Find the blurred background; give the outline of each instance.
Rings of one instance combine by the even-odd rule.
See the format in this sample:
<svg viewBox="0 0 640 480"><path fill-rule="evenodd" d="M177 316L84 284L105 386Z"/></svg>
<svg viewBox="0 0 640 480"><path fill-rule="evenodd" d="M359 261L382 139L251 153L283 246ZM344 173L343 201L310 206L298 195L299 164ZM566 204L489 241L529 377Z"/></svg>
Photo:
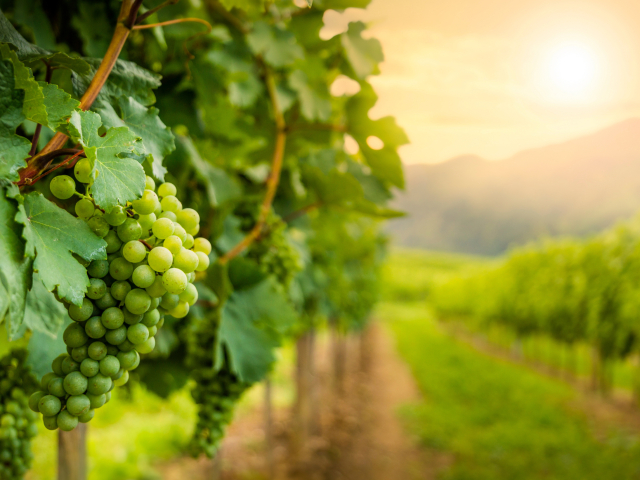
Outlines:
<svg viewBox="0 0 640 480"><path fill-rule="evenodd" d="M640 208L640 3L626 0L373 0L368 8L325 13L322 39L344 32L351 21L361 20L372 26L367 34L380 39L386 56L379 75L370 80L380 98L371 113L373 119L393 114L412 142L400 148L407 184L393 205L407 214L386 226L392 248L384 273L374 324L361 335L335 337L331 331L318 333L310 387L312 418L302 462L295 461L289 444L297 388L295 344L285 345L269 384L256 385L244 396L216 461L191 459L183 454L197 413L186 389L178 390L163 400L139 385L115 394L113 406L91 424L89 450L91 479L259 479L274 478L502 480L640 478L640 221L634 219ZM43 431L35 441L32 480L55 478L55 434ZM333 96L350 91L349 81L338 81L331 86Z"/></svg>

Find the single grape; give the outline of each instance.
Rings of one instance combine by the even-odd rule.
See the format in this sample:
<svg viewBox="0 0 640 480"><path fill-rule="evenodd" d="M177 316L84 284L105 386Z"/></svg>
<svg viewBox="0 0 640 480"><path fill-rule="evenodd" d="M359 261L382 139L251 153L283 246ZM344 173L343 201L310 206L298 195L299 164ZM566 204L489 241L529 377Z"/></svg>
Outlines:
<svg viewBox="0 0 640 480"><path fill-rule="evenodd" d="M142 228L138 221L132 218L127 218L121 225L117 227L117 233L122 242L128 242L132 240L137 240L141 238L142 234Z"/></svg>
<svg viewBox="0 0 640 480"><path fill-rule="evenodd" d="M205 253L201 252L196 252L197 257L198 255L199 262L197 268L196 266L196 271L200 272L204 271L208 268L210 264L210 260L208 256Z"/></svg>
<svg viewBox="0 0 640 480"><path fill-rule="evenodd" d="M142 354L147 354L151 352L152 352L155 347L156 342L154 337L150 337L144 342L136 346L137 351Z"/></svg>
<svg viewBox="0 0 640 480"><path fill-rule="evenodd" d="M160 306L168 311L171 310L177 306L180 300L178 295L167 292L167 293L163 295L160 305Z"/></svg>
<svg viewBox="0 0 640 480"><path fill-rule="evenodd" d="M74 169L74 174L77 180L81 183L87 184L93 182L92 173L92 168L89 159L85 158L82 158L76 162Z"/></svg>
<svg viewBox="0 0 640 480"><path fill-rule="evenodd" d="M180 301L176 307L169 311L170 315L176 318L183 318L188 314L189 310L189 304L186 302Z"/></svg>
<svg viewBox="0 0 640 480"><path fill-rule="evenodd" d="M94 395L98 395L105 394L110 391L112 384L111 378L100 373L89 379L87 390L89 394Z"/></svg>
<svg viewBox="0 0 640 480"><path fill-rule="evenodd" d="M109 270L109 263L105 260L93 260L87 268L87 272L89 276L96 278L103 278L108 274Z"/></svg>
<svg viewBox="0 0 640 480"><path fill-rule="evenodd" d="M112 284L110 291L113 298L119 301L123 301L128 293L132 287L128 281L117 281Z"/></svg>
<svg viewBox="0 0 640 480"><path fill-rule="evenodd" d="M132 325L136 323L138 323L142 320L143 316L142 314L135 314L131 313L126 307L122 309L124 315L125 323Z"/></svg>
<svg viewBox="0 0 640 480"><path fill-rule="evenodd" d="M151 300L150 296L144 290L136 288L130 291L125 298L125 306L131 313L136 314L143 314L149 309Z"/></svg>
<svg viewBox="0 0 640 480"><path fill-rule="evenodd" d="M122 351L118 353L117 358L119 360L121 368L126 369L124 370L129 370L133 369L135 365L139 362L139 355L136 350L132 350L128 352L122 352Z"/></svg>
<svg viewBox="0 0 640 480"><path fill-rule="evenodd" d="M151 303L149 309L150 310L152 310L158 308L161 299L157 297L152 297L151 299Z"/></svg>
<svg viewBox="0 0 640 480"><path fill-rule="evenodd" d="M117 234L115 230L110 230L104 238L107 244L106 250L108 254L112 254L119 251L122 245L122 243Z"/></svg>
<svg viewBox="0 0 640 480"><path fill-rule="evenodd" d="M47 393L43 391L38 391L34 393L29 397L29 408L34 412L39 413L39 402Z"/></svg>
<svg viewBox="0 0 640 480"><path fill-rule="evenodd" d="M133 207L135 211L139 214L144 215L152 214L157 207L158 197L153 190L144 190L143 194L141 198L132 202Z"/></svg>
<svg viewBox="0 0 640 480"><path fill-rule="evenodd" d="M91 301L87 298L83 298L82 302L80 306L73 304L69 305L69 316L74 320L78 322L82 322L88 319L93 311L93 305Z"/></svg>
<svg viewBox="0 0 640 480"><path fill-rule="evenodd" d="M117 305L118 301L111 295L110 291L107 291L104 296L94 301L95 306L101 310L105 310L113 307Z"/></svg>
<svg viewBox="0 0 640 480"><path fill-rule="evenodd" d="M87 345L85 345L75 348L72 349L71 356L75 362L81 362L86 358L88 358L88 349Z"/></svg>
<svg viewBox="0 0 640 480"><path fill-rule="evenodd" d="M181 203L176 197L172 195L168 195L163 198L161 202L161 206L163 211L176 213L181 210Z"/></svg>
<svg viewBox="0 0 640 480"><path fill-rule="evenodd" d="M198 225L200 221L200 217L198 213L194 210L190 208L186 208L176 213L177 218L177 222L182 225L185 230L189 230L194 228Z"/></svg>
<svg viewBox="0 0 640 480"><path fill-rule="evenodd" d="M55 378L49 382L48 389L49 394L53 395L59 398L62 398L66 396L66 392L63 385L63 378Z"/></svg>
<svg viewBox="0 0 640 480"><path fill-rule="evenodd" d="M166 211L158 215L158 219L162 218L166 218L171 220L173 223L177 222L177 217L175 213L174 212Z"/></svg>
<svg viewBox="0 0 640 480"><path fill-rule="evenodd" d="M183 247L180 252L173 258L173 262L172 266L181 270L186 274L194 271L198 266L199 260L198 255L194 252Z"/></svg>
<svg viewBox="0 0 640 480"><path fill-rule="evenodd" d="M122 254L124 258L128 261L132 263L137 263L142 261L145 259L147 251L143 243L136 240L130 241L125 244L122 250Z"/></svg>
<svg viewBox="0 0 640 480"><path fill-rule="evenodd" d="M66 345L72 348L80 347L86 343L88 339L88 337L85 332L83 325L76 323L71 323L65 330L63 334L63 339Z"/></svg>
<svg viewBox="0 0 640 480"><path fill-rule="evenodd" d="M111 393L109 390L105 395L106 399L106 402L104 403L108 403L110 401L111 397Z"/></svg>
<svg viewBox="0 0 640 480"><path fill-rule="evenodd" d="M200 237L199 237L194 240L194 251L197 252L199 251L204 253L207 255L211 254L212 248L211 244L206 238Z"/></svg>
<svg viewBox="0 0 640 480"><path fill-rule="evenodd" d="M117 307L110 307L103 312L101 316L101 322L103 326L107 329L116 329L123 325L124 321L124 315L121 309Z"/></svg>
<svg viewBox="0 0 640 480"><path fill-rule="evenodd" d="M133 265L128 261L124 258L120 257L113 260L110 265L109 274L116 280L123 281L128 279L131 275L133 271Z"/></svg>
<svg viewBox="0 0 640 480"><path fill-rule="evenodd" d="M134 345L138 345L146 341L149 337L149 331L147 327L141 323L139 323L129 327L127 331L127 339Z"/></svg>
<svg viewBox="0 0 640 480"><path fill-rule="evenodd" d="M184 243L183 244L184 248L189 249L191 249L194 245L194 239L192 235L188 233L187 234L186 239Z"/></svg>
<svg viewBox="0 0 640 480"><path fill-rule="evenodd" d="M125 340L125 341L117 347L123 352L128 352L132 351L135 347L129 340Z"/></svg>
<svg viewBox="0 0 640 480"><path fill-rule="evenodd" d="M148 176L146 176L145 183L145 189L148 190L154 191L156 186L155 187L155 182L152 177Z"/></svg>
<svg viewBox="0 0 640 480"><path fill-rule="evenodd" d="M188 281L191 283L193 283L195 280L195 272L190 272L192 273L187 274Z"/></svg>
<svg viewBox="0 0 640 480"><path fill-rule="evenodd" d="M94 339L98 339L105 335L107 330L102 323L100 317L96 316L91 318L86 322L85 327L85 331L89 337Z"/></svg>
<svg viewBox="0 0 640 480"><path fill-rule="evenodd" d="M75 183L71 177L67 175L59 175L52 180L50 184L50 191L56 198L64 200L69 198L76 192Z"/></svg>
<svg viewBox="0 0 640 480"><path fill-rule="evenodd" d="M185 273L177 268L172 268L165 272L162 277L163 285L169 293L177 295L183 292L186 288L188 281Z"/></svg>
<svg viewBox="0 0 640 480"><path fill-rule="evenodd" d="M102 407L105 403L106 402L106 398L104 394L101 394L95 395L87 393L86 396L89 398L90 402L90 409L94 409Z"/></svg>
<svg viewBox="0 0 640 480"><path fill-rule="evenodd" d="M121 377L114 381L114 385L117 386L122 386L126 384L128 382L129 378L129 373L128 371L124 371Z"/></svg>
<svg viewBox="0 0 640 480"><path fill-rule="evenodd" d="M142 228L143 232L147 232L151 229L154 222L156 221L157 217L155 213L152 213L148 215L139 215L138 221ZM147 234L143 234L144 237Z"/></svg>
<svg viewBox="0 0 640 480"><path fill-rule="evenodd" d="M120 369L120 363L117 357L113 356L108 356L100 361L100 373L105 376L112 377L116 375Z"/></svg>
<svg viewBox="0 0 640 480"><path fill-rule="evenodd" d="M76 215L80 218L85 219L89 219L94 213L95 209L94 204L90 200L86 199L80 199L75 205L75 209Z"/></svg>
<svg viewBox="0 0 640 480"><path fill-rule="evenodd" d="M106 284L103 279L93 278L89 279L90 284L87 290L86 296L91 299L98 299L105 295L107 288Z"/></svg>
<svg viewBox="0 0 640 480"><path fill-rule="evenodd" d="M85 377L90 378L96 375L99 371L99 361L89 358L85 358L87 359L83 360L80 366L80 371Z"/></svg>
<svg viewBox="0 0 640 480"><path fill-rule="evenodd" d="M152 229L153 233L157 238L161 239L165 239L172 235L175 229L174 222L167 218L160 218L153 223Z"/></svg>
<svg viewBox="0 0 640 480"><path fill-rule="evenodd" d="M78 371L79 369L79 363L74 360L71 356L66 356L68 357L64 358L61 364L61 369L63 373L63 375L66 375L74 371Z"/></svg>
<svg viewBox="0 0 640 480"><path fill-rule="evenodd" d="M117 351L113 351L109 352L110 347L120 345L126 340L126 336L127 328L124 324L118 328L106 332L105 339L110 345L107 345L108 353L109 355L117 354Z"/></svg>
<svg viewBox="0 0 640 480"><path fill-rule="evenodd" d="M105 220L109 225L117 227L123 224L127 220L127 216L126 212L122 206L115 206L109 212L104 215Z"/></svg>
<svg viewBox="0 0 640 480"><path fill-rule="evenodd" d="M139 265L134 271L132 275L132 281L137 287L142 288L146 288L152 286L156 278L156 273L150 266L146 265Z"/></svg>
<svg viewBox="0 0 640 480"><path fill-rule="evenodd" d="M88 352L89 358L93 359L98 361L103 359L107 355L107 350L106 345L102 342L97 341L88 346Z"/></svg>
<svg viewBox="0 0 640 480"><path fill-rule="evenodd" d="M80 371L75 371L67 375L64 379L64 388L68 394L73 395L79 395L85 392L87 388L87 384L88 380Z"/></svg>
<svg viewBox="0 0 640 480"><path fill-rule="evenodd" d="M180 224L176 223L174 223L175 228L174 233L174 235L178 236L182 242L183 246L187 239L187 234L185 230Z"/></svg>
<svg viewBox="0 0 640 480"><path fill-rule="evenodd" d="M152 309L154 310L150 310L144 314L143 318L141 323L149 327L155 326L159 321L160 319L160 314L157 309Z"/></svg>
<svg viewBox="0 0 640 480"><path fill-rule="evenodd" d="M85 394L78 395L72 396L67 400L66 406L69 413L75 416L80 416L90 410L91 403L89 399Z"/></svg>
<svg viewBox="0 0 640 480"><path fill-rule="evenodd" d="M200 231L200 226L199 224L194 227L195 228L187 229L186 228L187 233L193 237L195 237Z"/></svg>
<svg viewBox="0 0 640 480"><path fill-rule="evenodd" d="M104 238L109 232L109 225L103 217L98 216L94 216L87 220L87 224L97 237Z"/></svg>
<svg viewBox="0 0 640 480"><path fill-rule="evenodd" d="M183 247L182 241L178 236L172 235L165 239L163 243L163 247L168 249L173 256L179 253Z"/></svg>
<svg viewBox="0 0 640 480"><path fill-rule="evenodd" d="M148 294L153 298L157 298L160 297L166 293L166 289L164 287L162 283L162 277L157 275L154 279L154 283L150 286L145 289Z"/></svg>
<svg viewBox="0 0 640 480"><path fill-rule="evenodd" d="M158 272L164 272L168 270L171 266L173 261L173 257L171 253L167 248L161 247L154 247L149 253L148 259L149 265L152 269Z"/></svg>
<svg viewBox="0 0 640 480"><path fill-rule="evenodd" d="M95 410L91 409L86 412L78 417L78 421L81 423L87 423L93 419L95 414Z"/></svg>
<svg viewBox="0 0 640 480"><path fill-rule="evenodd" d="M193 284L189 283L186 288L183 292L179 294L180 301L185 302L192 306L194 305L198 298L198 292L196 288Z"/></svg>
<svg viewBox="0 0 640 480"><path fill-rule="evenodd" d="M158 194L160 197L164 197L172 195L175 196L177 192L177 189L174 184L168 182L161 184L158 188Z"/></svg>
<svg viewBox="0 0 640 480"><path fill-rule="evenodd" d="M57 422L59 430L66 431L71 431L77 426L78 422L78 418L74 416L66 410L62 410L58 415Z"/></svg>
<svg viewBox="0 0 640 480"><path fill-rule="evenodd" d="M57 421L57 414L53 416L43 416L43 423L45 427L49 430L55 430L58 428Z"/></svg>
<svg viewBox="0 0 640 480"><path fill-rule="evenodd" d="M55 374L60 376L64 375L64 373L62 369L62 362L70 355L66 354L61 354L55 358L52 363L52 369Z"/></svg>

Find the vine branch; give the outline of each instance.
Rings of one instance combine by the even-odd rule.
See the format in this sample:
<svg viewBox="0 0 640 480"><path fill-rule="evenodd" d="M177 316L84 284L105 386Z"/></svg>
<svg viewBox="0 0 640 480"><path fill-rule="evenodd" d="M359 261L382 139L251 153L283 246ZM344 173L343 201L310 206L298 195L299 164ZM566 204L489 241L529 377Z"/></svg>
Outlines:
<svg viewBox="0 0 640 480"><path fill-rule="evenodd" d="M208 27L209 31L213 28L210 23L202 19L189 17L187 18L175 19L157 23L152 24L136 25L132 27L132 30L140 30L153 28L162 26L166 26L176 24L188 22L193 22L200 23Z"/></svg>
<svg viewBox="0 0 640 480"><path fill-rule="evenodd" d="M297 210L292 212L287 215L282 219L285 223L289 223L301 217L311 211L321 207L321 202L315 202Z"/></svg>
<svg viewBox="0 0 640 480"><path fill-rule="evenodd" d="M159 5L149 10L142 14L137 16L137 21L138 25L142 21L155 13L165 7L177 4L180 0L166 0L166 1Z"/></svg>
<svg viewBox="0 0 640 480"><path fill-rule="evenodd" d="M28 177L22 180L17 183L18 186L31 185L35 183L40 179L67 164L78 157L84 154L84 150L72 149L59 149L42 156L43 159L48 161L44 167L48 166L55 157L66 155L70 155L69 157L52 168L47 170L33 178Z"/></svg>

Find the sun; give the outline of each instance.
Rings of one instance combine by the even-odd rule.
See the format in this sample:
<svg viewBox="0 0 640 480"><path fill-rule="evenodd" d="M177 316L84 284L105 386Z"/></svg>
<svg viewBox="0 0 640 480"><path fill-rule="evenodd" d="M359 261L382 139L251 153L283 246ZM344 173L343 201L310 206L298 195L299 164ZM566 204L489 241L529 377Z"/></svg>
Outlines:
<svg viewBox="0 0 640 480"><path fill-rule="evenodd" d="M597 86L601 68L597 52L594 48L583 42L564 42L553 46L549 49L545 63L545 86L551 96L563 98L567 100L584 98L592 94Z"/></svg>

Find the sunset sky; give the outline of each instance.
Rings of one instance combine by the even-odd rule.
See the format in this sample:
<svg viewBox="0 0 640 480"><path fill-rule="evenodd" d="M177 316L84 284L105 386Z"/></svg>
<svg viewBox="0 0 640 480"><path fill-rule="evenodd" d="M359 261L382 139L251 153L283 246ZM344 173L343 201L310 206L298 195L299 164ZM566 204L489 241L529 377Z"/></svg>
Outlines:
<svg viewBox="0 0 640 480"><path fill-rule="evenodd" d="M410 137L412 144L401 149L405 163L427 163L440 162L461 154L475 154L491 160L503 159L523 149L545 145L588 133L640 114L640 3L636 0L445 0L374 0L367 11L352 9L324 17L329 30L339 30L348 20L361 19L372 24L372 34L381 40L386 56L381 75L371 80L381 98L371 116L395 115Z"/></svg>

